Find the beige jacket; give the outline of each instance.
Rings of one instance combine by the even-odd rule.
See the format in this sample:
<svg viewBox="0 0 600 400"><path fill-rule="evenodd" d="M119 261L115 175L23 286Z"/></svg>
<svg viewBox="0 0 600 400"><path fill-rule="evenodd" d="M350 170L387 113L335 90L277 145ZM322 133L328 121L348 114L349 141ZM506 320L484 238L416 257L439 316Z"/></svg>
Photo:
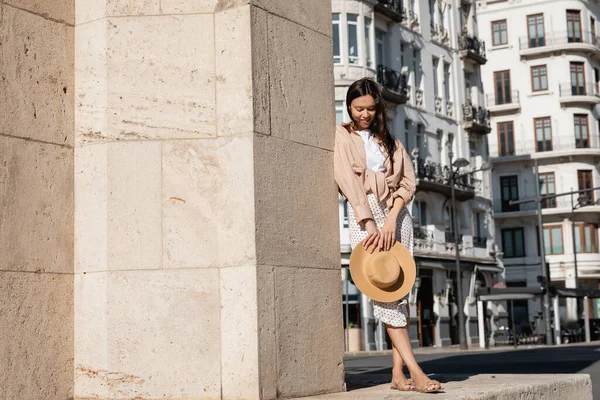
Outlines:
<svg viewBox="0 0 600 400"><path fill-rule="evenodd" d="M372 193L378 198L380 203L385 203L390 210L396 197L401 197L406 205L411 201L415 193L416 183L413 165L402 143L396 138L396 150L390 163L390 156L385 159L386 172L380 172L372 171L366 168L366 155L362 138L345 123L336 127L334 154L334 176L341 192L352 207L359 223L373 218L367 199L367 194Z"/></svg>

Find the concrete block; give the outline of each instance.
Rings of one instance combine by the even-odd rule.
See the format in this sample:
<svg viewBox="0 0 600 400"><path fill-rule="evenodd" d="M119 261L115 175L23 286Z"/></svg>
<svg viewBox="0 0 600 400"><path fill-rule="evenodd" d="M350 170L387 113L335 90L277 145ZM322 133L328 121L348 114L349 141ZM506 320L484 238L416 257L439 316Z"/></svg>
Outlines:
<svg viewBox="0 0 600 400"><path fill-rule="evenodd" d="M68 274L37 274L0 271L0 348L0 399L68 399L73 397L72 381L73 369L73 277Z"/></svg>
<svg viewBox="0 0 600 400"><path fill-rule="evenodd" d="M109 196L108 189L108 167L107 144L100 143L95 145L76 147L74 151L74 190L76 194L74 201L74 252L75 272L107 271L108 267L108 200ZM127 245L131 245L131 241L127 241Z"/></svg>
<svg viewBox="0 0 600 400"><path fill-rule="evenodd" d="M208 14L109 19L107 37L108 58L107 75L107 132L102 134L110 139L129 140L215 137L216 133L215 114L215 69L213 16Z"/></svg>
<svg viewBox="0 0 600 400"><path fill-rule="evenodd" d="M329 37L332 35L331 22L331 2L318 0L305 0L301 2L295 1L265 0L253 0L252 3L264 9L270 13L280 16L297 24L318 32L322 35Z"/></svg>
<svg viewBox="0 0 600 400"><path fill-rule="evenodd" d="M257 272L255 266L220 268L221 322L221 341L223 345L221 350L222 398L227 399L259 399L259 362L260 356L258 344L257 295Z"/></svg>
<svg viewBox="0 0 600 400"><path fill-rule="evenodd" d="M268 15L268 39L271 117L271 134L292 141L326 149L332 150L334 142L335 117L333 112L324 112L324 110L334 110L334 100L333 67L331 60L331 39L311 30L274 15Z"/></svg>
<svg viewBox="0 0 600 400"><path fill-rule="evenodd" d="M3 4L0 8L0 39L2 46L0 53L0 116L0 131L5 135L17 136L51 143L72 145L73 141L73 103L74 75L73 71L74 55L74 32L72 27ZM43 7L44 1L31 1L31 6L38 5ZM51 1L49 6L56 5L59 1ZM52 38L52 46L48 46L48 38Z"/></svg>
<svg viewBox="0 0 600 400"><path fill-rule="evenodd" d="M252 133L244 136L203 140L168 141L163 144L163 187L162 191L163 205L163 263L165 268L193 268L202 267L252 265L255 259L254 181Z"/></svg>
<svg viewBox="0 0 600 400"><path fill-rule="evenodd" d="M308 268L296 268L276 267L275 272L275 304L277 320L278 360L278 391L281 397L297 397L317 393L338 392L344 389L344 347L342 315L340 311L341 287L340 270L331 271Z"/></svg>
<svg viewBox="0 0 600 400"><path fill-rule="evenodd" d="M263 10L256 7L251 7L252 49L252 72L253 92L252 96L253 104L254 131L263 134L270 134L270 101L269 62L270 55L268 51L268 14Z"/></svg>
<svg viewBox="0 0 600 400"><path fill-rule="evenodd" d="M197 13L213 13L217 4L225 1L213 0L161 0L161 5L162 13L167 14L171 14L184 13L188 14Z"/></svg>
<svg viewBox="0 0 600 400"><path fill-rule="evenodd" d="M113 270L128 269L149 269L162 267L162 229L161 182L161 142L157 141L147 142L115 143L108 144L107 153L107 229L108 253L107 260L108 268Z"/></svg>
<svg viewBox="0 0 600 400"><path fill-rule="evenodd" d="M253 101L252 48L250 6L243 6L215 14L215 36L216 72L217 76L216 85L218 136L253 131Z"/></svg>
<svg viewBox="0 0 600 400"><path fill-rule="evenodd" d="M74 19L75 13L75 0L6 0L2 2L7 5L16 7L24 10L18 12L33 14L45 19L52 20L57 23L61 23L71 25L75 23Z"/></svg>
<svg viewBox="0 0 600 400"><path fill-rule="evenodd" d="M256 244L258 265L301 266L315 268L327 268L339 270L339 222L337 212L338 198L337 189L332 178L333 174L333 161L331 152L273 137L256 134L254 145L254 156L256 216Z"/></svg>
<svg viewBox="0 0 600 400"><path fill-rule="evenodd" d="M277 336L277 325L275 305L275 267L269 266L257 266L257 305L258 327L260 386L260 393L263 399L273 399L278 397L278 390L277 386L278 378L278 366L277 353L278 349Z"/></svg>
<svg viewBox="0 0 600 400"><path fill-rule="evenodd" d="M77 346L75 364L75 398L164 398L181 399L220 398L220 360L221 346L220 341L219 272L217 268L199 270L106 272L78 275L76 281ZM104 311L106 315L97 319L91 317ZM91 350L93 346L106 348Z"/></svg>
<svg viewBox="0 0 600 400"><path fill-rule="evenodd" d="M160 14L160 0L120 0L116 1L112 0L106 0L106 10L108 16L123 16L146 15L155 15Z"/></svg>
<svg viewBox="0 0 600 400"><path fill-rule="evenodd" d="M99 20L107 16L107 0L75 0L75 22L76 26L77 26L94 21Z"/></svg>
<svg viewBox="0 0 600 400"><path fill-rule="evenodd" d="M0 269L18 271L52 272L71 273L73 269L73 150L67 147L30 141L0 135Z"/></svg>

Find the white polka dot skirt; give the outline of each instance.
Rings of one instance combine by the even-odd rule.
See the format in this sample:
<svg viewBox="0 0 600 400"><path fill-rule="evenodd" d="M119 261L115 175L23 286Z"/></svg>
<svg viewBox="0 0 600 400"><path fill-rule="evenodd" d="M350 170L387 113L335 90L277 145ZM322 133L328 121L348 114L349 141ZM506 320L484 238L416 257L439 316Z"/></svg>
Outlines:
<svg viewBox="0 0 600 400"><path fill-rule="evenodd" d="M400 300L388 303L373 301L374 311L374 316L389 326L398 327L403 327L407 326L408 314L407 306L408 302L408 295ZM398 216L396 234L396 240L400 241L413 255L413 222L406 206ZM351 246L353 250L367 235L367 231L361 228L357 221L352 207L348 207L348 220ZM379 204L374 194L368 194L367 197L374 219L379 229L383 227L385 220L389 213L385 204Z"/></svg>

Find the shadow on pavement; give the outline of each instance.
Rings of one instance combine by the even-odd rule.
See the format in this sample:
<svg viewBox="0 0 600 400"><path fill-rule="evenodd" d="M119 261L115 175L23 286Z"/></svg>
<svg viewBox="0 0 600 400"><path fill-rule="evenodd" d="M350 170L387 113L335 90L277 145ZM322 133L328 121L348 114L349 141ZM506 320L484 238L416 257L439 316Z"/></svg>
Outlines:
<svg viewBox="0 0 600 400"><path fill-rule="evenodd" d="M463 381L474 375L485 374L552 374L579 373L596 362L600 361L600 345L584 345L582 346L554 347L531 349L522 349L511 351L485 351L474 353L430 354L417 356L420 365L425 372L442 383L453 381ZM386 358L382 357L379 366L362 367L347 365L346 370L346 378L347 390L352 390L384 384L391 381L391 356ZM390 364L382 366L384 360Z"/></svg>

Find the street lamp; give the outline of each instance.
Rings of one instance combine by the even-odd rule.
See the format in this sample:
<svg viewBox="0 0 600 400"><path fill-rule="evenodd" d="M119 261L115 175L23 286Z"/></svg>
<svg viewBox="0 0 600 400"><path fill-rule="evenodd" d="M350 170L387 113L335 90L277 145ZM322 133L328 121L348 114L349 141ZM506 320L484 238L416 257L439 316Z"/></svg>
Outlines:
<svg viewBox="0 0 600 400"><path fill-rule="evenodd" d="M458 317L459 341L461 350L467 350L467 345L464 312L464 301L462 293L462 276L460 262L459 239L457 221L457 210L455 198L455 182L457 177L463 177L481 171L489 170L492 166L489 162L485 162L479 169L464 173L458 174L459 169L467 167L470 162L463 158L458 158L453 163L453 152L450 142L449 159L451 165L450 172L451 197L452 203L452 211L450 215L452 220L454 235L455 254L457 283L457 299Z"/></svg>

